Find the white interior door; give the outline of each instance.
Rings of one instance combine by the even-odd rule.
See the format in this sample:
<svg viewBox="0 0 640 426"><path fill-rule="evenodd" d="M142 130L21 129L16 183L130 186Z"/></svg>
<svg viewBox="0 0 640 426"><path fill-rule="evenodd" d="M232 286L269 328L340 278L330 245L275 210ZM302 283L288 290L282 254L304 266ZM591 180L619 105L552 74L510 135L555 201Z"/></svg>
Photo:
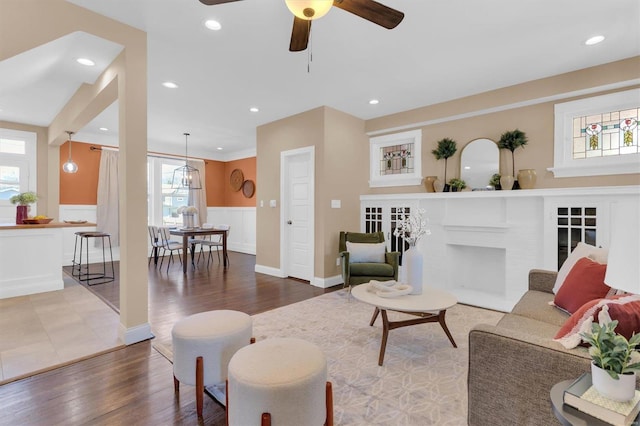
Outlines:
<svg viewBox="0 0 640 426"><path fill-rule="evenodd" d="M282 192L281 264L285 275L311 282L313 277L314 243L314 147L282 152L281 186Z"/></svg>

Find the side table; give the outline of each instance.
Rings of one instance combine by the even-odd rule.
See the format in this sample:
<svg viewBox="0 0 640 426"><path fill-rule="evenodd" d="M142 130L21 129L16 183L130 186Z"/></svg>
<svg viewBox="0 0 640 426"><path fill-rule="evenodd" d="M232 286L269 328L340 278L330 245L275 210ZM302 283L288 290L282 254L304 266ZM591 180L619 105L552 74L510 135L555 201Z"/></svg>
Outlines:
<svg viewBox="0 0 640 426"><path fill-rule="evenodd" d="M553 413L560 422L560 424L567 426L611 426L611 424L603 421L591 416L563 403L563 393L575 380L565 380L554 385L550 392L550 396ZM639 414L632 425L636 425L640 424L640 414Z"/></svg>

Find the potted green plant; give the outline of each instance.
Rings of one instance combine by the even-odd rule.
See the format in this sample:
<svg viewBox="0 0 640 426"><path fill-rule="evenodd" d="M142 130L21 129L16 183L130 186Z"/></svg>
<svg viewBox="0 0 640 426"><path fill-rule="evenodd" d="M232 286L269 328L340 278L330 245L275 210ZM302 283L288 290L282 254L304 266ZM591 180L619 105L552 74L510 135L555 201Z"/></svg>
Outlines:
<svg viewBox="0 0 640 426"><path fill-rule="evenodd" d="M446 177L447 173L447 159L454 155L457 150L457 143L453 140L449 138L445 138L437 142L437 148L431 151L437 160L443 159L445 160L444 187L444 192L449 192L449 185L445 183L448 181Z"/></svg>
<svg viewBox="0 0 640 426"><path fill-rule="evenodd" d="M452 192L459 192L466 188L467 186L465 181L461 179L457 178L452 178L449 182Z"/></svg>
<svg viewBox="0 0 640 426"><path fill-rule="evenodd" d="M496 174L493 174L489 182L489 185L493 186L495 189L496 190L500 190L501 188L500 181L501 175L498 173L494 173Z"/></svg>
<svg viewBox="0 0 640 426"><path fill-rule="evenodd" d="M617 320L609 321L605 320L601 324L593 322L591 332L581 333L583 340L590 345L589 351L592 361L592 379L593 385L600 394L615 401L627 401L633 398L635 393L635 374L640 371L640 353L636 350L640 345L640 334L633 334L630 340L614 331L618 324Z"/></svg>
<svg viewBox="0 0 640 426"><path fill-rule="evenodd" d="M525 133L518 129L514 129L516 130L506 132L502 134L498 142L498 147L501 149L506 149L511 151L512 161L512 173L510 176L514 179L516 175L515 168L515 156L514 151L519 147L523 147L527 144L528 140ZM518 185L517 180L514 180L512 185L513 189L518 189ZM508 186L508 184L506 185L501 183L502 187Z"/></svg>
<svg viewBox="0 0 640 426"><path fill-rule="evenodd" d="M28 218L28 213L29 205L36 202L38 197L36 193L29 191L12 196L9 200L12 204L18 204L16 208L16 224L23 224L23 220Z"/></svg>

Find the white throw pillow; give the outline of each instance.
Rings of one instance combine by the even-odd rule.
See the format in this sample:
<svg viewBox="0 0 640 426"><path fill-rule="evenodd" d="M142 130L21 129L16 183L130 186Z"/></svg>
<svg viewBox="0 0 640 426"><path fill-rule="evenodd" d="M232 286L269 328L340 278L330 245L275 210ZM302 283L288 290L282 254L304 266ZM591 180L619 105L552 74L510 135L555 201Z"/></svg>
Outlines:
<svg viewBox="0 0 640 426"><path fill-rule="evenodd" d="M347 250L349 253L349 263L385 263L385 243L354 243L346 241L346 246Z"/></svg>
<svg viewBox="0 0 640 426"><path fill-rule="evenodd" d="M553 293L556 294L564 282L567 276L577 261L582 258L586 257L600 264L607 264L608 253L608 249L602 248L598 248L594 246L579 242L573 251L569 255L558 272L554 287L553 288Z"/></svg>

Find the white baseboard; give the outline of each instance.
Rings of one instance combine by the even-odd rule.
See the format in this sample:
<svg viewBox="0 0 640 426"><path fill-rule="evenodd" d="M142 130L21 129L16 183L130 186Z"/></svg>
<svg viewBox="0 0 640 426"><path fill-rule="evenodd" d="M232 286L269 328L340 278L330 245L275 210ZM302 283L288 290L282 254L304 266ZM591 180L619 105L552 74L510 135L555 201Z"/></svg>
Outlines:
<svg viewBox="0 0 640 426"><path fill-rule="evenodd" d="M319 277L315 277L311 284L316 287L325 288L333 287L334 286L343 284L343 280L341 275L331 277L323 278Z"/></svg>
<svg viewBox="0 0 640 426"><path fill-rule="evenodd" d="M255 272L273 276L281 278L285 278L286 277L281 269L269 267L261 265L256 264L255 267Z"/></svg>
<svg viewBox="0 0 640 426"><path fill-rule="evenodd" d="M154 336L151 331L150 323L145 323L143 324L126 329L123 324L119 324L119 336L122 341L127 345L134 344L146 340L152 339Z"/></svg>

